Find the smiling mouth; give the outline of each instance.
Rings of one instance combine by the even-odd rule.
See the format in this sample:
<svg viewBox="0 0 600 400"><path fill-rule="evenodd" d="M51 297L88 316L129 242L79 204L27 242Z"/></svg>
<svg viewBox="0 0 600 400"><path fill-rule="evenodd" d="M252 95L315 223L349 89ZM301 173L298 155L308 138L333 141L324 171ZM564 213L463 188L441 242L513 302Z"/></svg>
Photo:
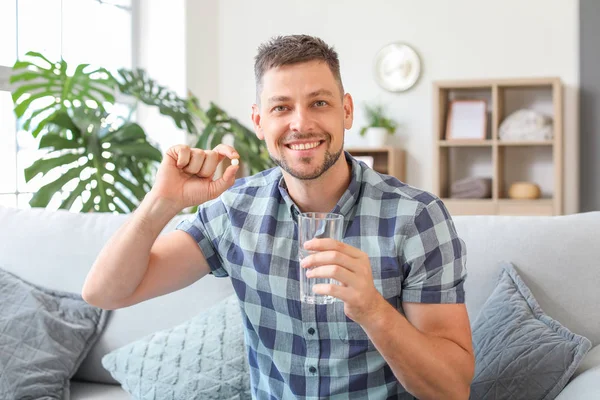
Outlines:
<svg viewBox="0 0 600 400"><path fill-rule="evenodd" d="M292 144L288 144L285 146L289 148L292 150L297 150L295 151L304 150L309 150L318 147L321 143L325 142L321 140L322 141L317 141L305 143Z"/></svg>

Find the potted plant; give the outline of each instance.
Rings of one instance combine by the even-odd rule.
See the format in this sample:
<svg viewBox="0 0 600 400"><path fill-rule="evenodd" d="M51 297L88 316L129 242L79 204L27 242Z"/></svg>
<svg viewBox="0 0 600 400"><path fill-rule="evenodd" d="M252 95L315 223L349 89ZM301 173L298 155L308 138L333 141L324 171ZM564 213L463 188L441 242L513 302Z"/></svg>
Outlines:
<svg viewBox="0 0 600 400"><path fill-rule="evenodd" d="M362 127L359 133L363 137L367 137L368 142L371 147L380 147L386 144L388 136L394 134L398 124L390 118L387 117L383 106L378 104L374 105L365 104L364 109L367 120L367 125Z"/></svg>

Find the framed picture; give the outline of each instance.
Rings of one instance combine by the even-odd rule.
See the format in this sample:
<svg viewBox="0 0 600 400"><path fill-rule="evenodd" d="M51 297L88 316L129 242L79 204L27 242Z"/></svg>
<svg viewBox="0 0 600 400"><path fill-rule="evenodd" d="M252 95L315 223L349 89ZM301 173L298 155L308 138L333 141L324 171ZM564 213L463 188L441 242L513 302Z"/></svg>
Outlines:
<svg viewBox="0 0 600 400"><path fill-rule="evenodd" d="M486 135L487 113L487 104L485 100L454 100L451 101L448 113L445 136L446 140L454 140L458 139L462 140L469 139L485 139Z"/></svg>

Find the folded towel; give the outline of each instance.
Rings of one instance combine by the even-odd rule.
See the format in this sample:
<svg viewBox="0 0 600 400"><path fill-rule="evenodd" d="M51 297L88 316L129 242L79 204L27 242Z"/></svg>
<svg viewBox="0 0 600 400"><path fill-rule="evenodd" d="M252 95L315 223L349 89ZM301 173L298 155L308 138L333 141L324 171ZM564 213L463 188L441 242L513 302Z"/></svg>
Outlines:
<svg viewBox="0 0 600 400"><path fill-rule="evenodd" d="M470 177L453 182L451 186L450 197L453 198L491 198L491 190L492 182L491 178L477 177Z"/></svg>
<svg viewBox="0 0 600 400"><path fill-rule="evenodd" d="M456 199L484 199L492 197L487 193L480 190L474 190L472 191L463 192L457 193L452 193L450 197Z"/></svg>

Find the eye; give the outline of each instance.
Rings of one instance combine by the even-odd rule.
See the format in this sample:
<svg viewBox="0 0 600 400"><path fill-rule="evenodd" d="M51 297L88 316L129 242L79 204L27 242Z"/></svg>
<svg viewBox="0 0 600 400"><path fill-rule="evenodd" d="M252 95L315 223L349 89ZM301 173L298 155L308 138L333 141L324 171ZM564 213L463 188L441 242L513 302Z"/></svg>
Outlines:
<svg viewBox="0 0 600 400"><path fill-rule="evenodd" d="M327 105L327 102L322 100L319 100L314 103L315 106L319 107L323 107Z"/></svg>
<svg viewBox="0 0 600 400"><path fill-rule="evenodd" d="M287 110L287 107L285 106L276 106L270 111L275 112L282 112Z"/></svg>

